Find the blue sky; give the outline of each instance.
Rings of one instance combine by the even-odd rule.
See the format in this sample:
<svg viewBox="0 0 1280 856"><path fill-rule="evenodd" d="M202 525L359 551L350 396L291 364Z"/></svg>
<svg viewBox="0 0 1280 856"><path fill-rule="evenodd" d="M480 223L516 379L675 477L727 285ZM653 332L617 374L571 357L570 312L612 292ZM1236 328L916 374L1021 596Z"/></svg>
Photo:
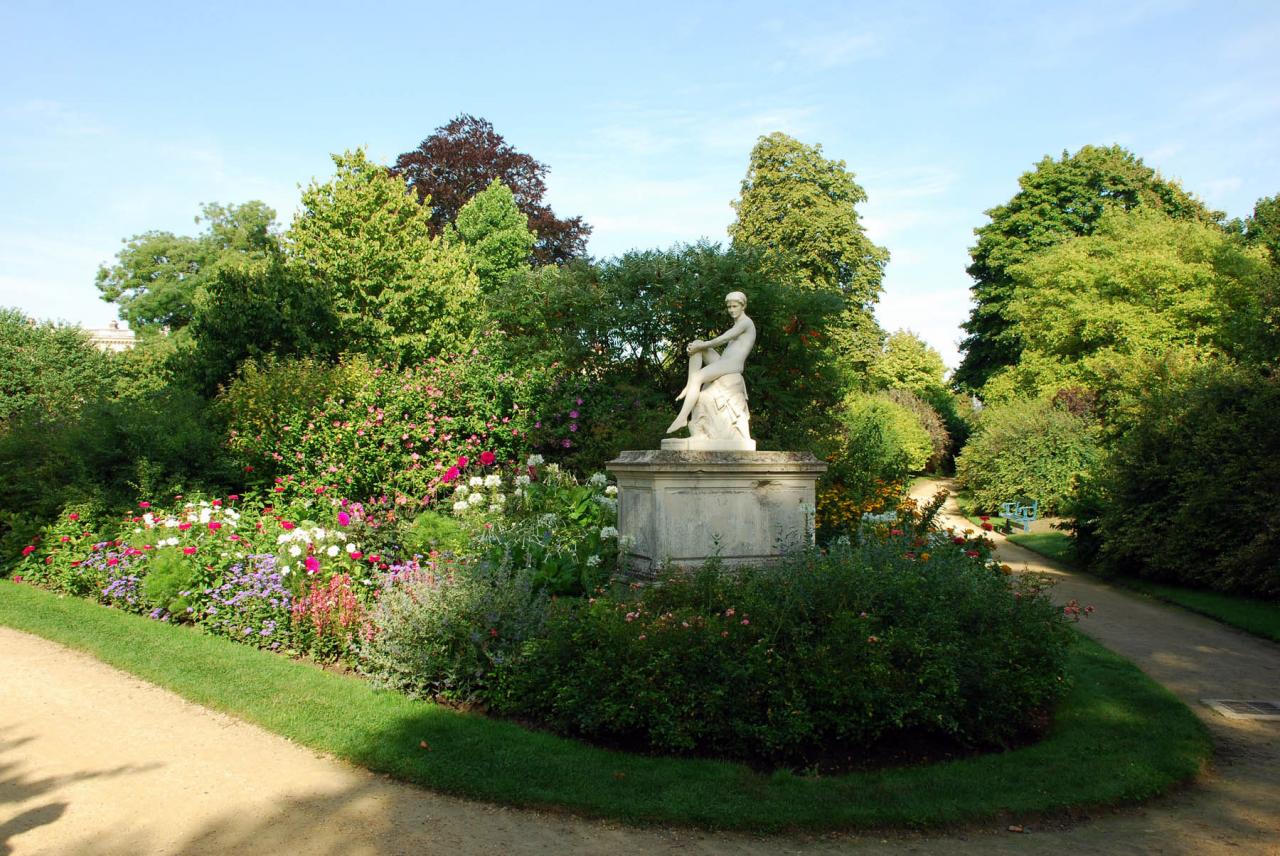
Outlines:
<svg viewBox="0 0 1280 856"><path fill-rule="evenodd" d="M548 200L560 215L581 215L596 228L589 247L595 257L724 236L752 146L758 136L779 129L844 160L871 197L861 209L870 236L892 252L878 314L885 328L920 332L953 365L968 305L967 253L985 210L1010 198L1019 176L1041 158L1088 144L1119 143L1229 216L1247 216L1257 198L1280 193L1280 5L1260 2L1192 2L918 4L645 2L605 8L605 4L61 3L0 1L0 306L17 306L31 315L100 326L115 315L94 289L94 271L118 251L121 239L154 228L193 235L199 203L265 200L289 223L302 185L331 175L329 153L365 145L373 158L387 163L461 112L484 117L513 145L550 166Z"/></svg>

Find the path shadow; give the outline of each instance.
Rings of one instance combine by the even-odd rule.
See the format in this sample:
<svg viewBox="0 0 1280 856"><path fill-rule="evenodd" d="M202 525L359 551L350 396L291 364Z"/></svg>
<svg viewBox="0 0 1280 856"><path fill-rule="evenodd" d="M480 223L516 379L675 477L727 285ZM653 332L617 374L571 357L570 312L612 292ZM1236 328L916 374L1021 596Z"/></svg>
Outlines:
<svg viewBox="0 0 1280 856"><path fill-rule="evenodd" d="M101 770L80 772L68 775L34 778L25 774L21 750L33 742L34 738L17 734L13 728L0 729L0 808L19 805L55 792L69 784L82 781L122 776L154 769L160 765L123 765ZM0 823L0 855L13 852L11 839L30 830L58 821L70 806L69 802L54 799L42 805L25 809Z"/></svg>

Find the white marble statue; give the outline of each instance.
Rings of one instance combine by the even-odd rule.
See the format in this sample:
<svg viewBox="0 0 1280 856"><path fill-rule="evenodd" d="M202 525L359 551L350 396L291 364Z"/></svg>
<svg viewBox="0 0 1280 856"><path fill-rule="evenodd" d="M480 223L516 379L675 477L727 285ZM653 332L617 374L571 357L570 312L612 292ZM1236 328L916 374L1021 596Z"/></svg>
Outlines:
<svg viewBox="0 0 1280 856"><path fill-rule="evenodd" d="M734 322L728 331L708 341L697 340L688 345L689 363L686 385L676 400L683 400L682 409L666 431L669 435L689 425L693 439L742 444L741 448L755 449L749 435L747 392L741 373L756 340L755 323L745 314L747 299L744 293L735 291L725 296L726 308ZM664 441L664 447L673 441Z"/></svg>

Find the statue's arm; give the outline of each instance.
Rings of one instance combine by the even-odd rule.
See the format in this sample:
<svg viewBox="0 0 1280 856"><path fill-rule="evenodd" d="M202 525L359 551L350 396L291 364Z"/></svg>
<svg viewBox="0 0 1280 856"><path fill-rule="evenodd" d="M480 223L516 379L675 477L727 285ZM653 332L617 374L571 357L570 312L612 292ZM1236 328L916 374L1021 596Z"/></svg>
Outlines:
<svg viewBox="0 0 1280 856"><path fill-rule="evenodd" d="M744 315L727 331L711 340L702 343L704 348L713 348L726 344L740 336L748 330L750 322Z"/></svg>

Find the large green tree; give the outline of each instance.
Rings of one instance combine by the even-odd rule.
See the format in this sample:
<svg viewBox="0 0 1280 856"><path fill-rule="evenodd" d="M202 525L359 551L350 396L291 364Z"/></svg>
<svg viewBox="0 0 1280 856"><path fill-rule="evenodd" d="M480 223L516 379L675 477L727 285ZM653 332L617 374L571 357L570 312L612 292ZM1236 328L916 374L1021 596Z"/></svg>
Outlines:
<svg viewBox="0 0 1280 856"><path fill-rule="evenodd" d="M1151 207L1129 211L1113 210L1100 217L1091 235L1065 241L1012 268L1013 294L1006 310L1016 325L1023 345L1018 362L993 374L984 388L984 397L998 401L1078 385L1104 393L1122 387L1142 374L1142 366L1175 350L1251 363L1263 362L1276 349L1277 333L1268 316L1275 285L1264 250L1247 246L1214 224L1171 217Z"/></svg>
<svg viewBox="0 0 1280 856"><path fill-rule="evenodd" d="M822 332L846 373L861 374L878 355L883 335L870 312L880 296L883 272L889 251L872 243L865 233L856 207L868 198L843 160L824 158L821 145L809 146L779 131L760 138L753 149L739 199L733 203L738 219L728 228L735 248L756 252L765 273L777 281L795 287L825 291L839 296L845 305L841 318Z"/></svg>
<svg viewBox="0 0 1280 856"><path fill-rule="evenodd" d="M363 149L332 156L338 171L331 181L309 185L302 195L302 209L284 238L291 265L300 274L325 287L347 349L386 358L415 360L464 347L473 332L479 285L464 244L431 235L430 208L420 204L403 179L368 159Z"/></svg>
<svg viewBox="0 0 1280 856"><path fill-rule="evenodd" d="M120 316L136 329L164 326L178 329L190 322L197 290L207 281L218 264L224 261L248 258L262 258L278 245L274 230L275 212L259 200L238 205L205 204L195 222L207 224L205 230L197 236L182 236L164 231L151 231L126 239L114 265L100 267L95 281L103 300L118 303Z"/></svg>
<svg viewBox="0 0 1280 856"><path fill-rule="evenodd" d="M968 334L961 347L965 355L953 379L961 386L980 389L992 374L1017 362L1025 341L1009 307L1014 293L1014 268L1046 250L1071 238L1092 234L1107 211L1151 207L1175 219L1216 224L1223 215L1208 209L1174 182L1166 180L1125 148L1085 146L1074 154L1064 152L1060 161L1047 156L1019 179L1020 190L1008 202L986 212L991 221L977 230L968 273L973 279L973 308L964 328Z"/></svg>
<svg viewBox="0 0 1280 856"><path fill-rule="evenodd" d="M469 252L483 292L490 294L517 272L528 267L529 256L537 237L528 229L528 218L517 206L512 191L495 178L488 188L478 194L458 212L453 234L464 242Z"/></svg>
<svg viewBox="0 0 1280 856"><path fill-rule="evenodd" d="M880 357L871 365L869 375L874 385L887 389L902 389L918 393L944 386L945 365L941 355L916 334L908 330L898 330L887 337Z"/></svg>

